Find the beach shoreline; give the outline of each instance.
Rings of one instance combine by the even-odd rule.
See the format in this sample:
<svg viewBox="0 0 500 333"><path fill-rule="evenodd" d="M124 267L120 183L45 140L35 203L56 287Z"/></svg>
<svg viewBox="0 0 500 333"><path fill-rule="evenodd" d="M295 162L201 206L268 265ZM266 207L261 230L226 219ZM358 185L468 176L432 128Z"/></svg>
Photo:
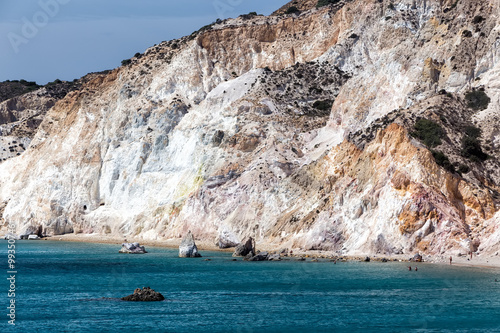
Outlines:
<svg viewBox="0 0 500 333"><path fill-rule="evenodd" d="M415 266L422 263L408 260L414 255L405 254L395 255L385 255L381 254L373 255L348 255L340 256L333 251L307 250L294 250L293 254L289 254L287 258L297 258L302 257L310 259L337 259L348 261L363 261L367 256L372 261L381 261L385 259L389 261L407 262L411 266ZM86 243L115 244L119 247L125 240L124 238L111 236L84 234L67 234L63 235L57 235L44 238L38 241L60 241ZM452 262L451 266L485 268L500 268L500 256L483 254L477 255L473 254L472 261L468 255L456 256L452 255ZM174 249L178 249L182 239L175 239L161 240L127 239L127 242L138 242L146 247L156 247ZM208 251L232 253L234 248L221 249L217 246L207 241L195 240L199 251ZM436 256L423 255L423 263L428 263L440 265L450 265L449 260L450 255L434 255ZM257 250L273 252L279 252L269 244L257 243Z"/></svg>

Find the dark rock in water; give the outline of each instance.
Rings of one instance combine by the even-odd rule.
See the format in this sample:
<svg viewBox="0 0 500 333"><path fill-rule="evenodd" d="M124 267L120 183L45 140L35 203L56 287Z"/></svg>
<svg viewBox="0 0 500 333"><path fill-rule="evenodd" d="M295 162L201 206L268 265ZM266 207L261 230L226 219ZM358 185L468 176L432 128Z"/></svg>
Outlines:
<svg viewBox="0 0 500 333"><path fill-rule="evenodd" d="M257 254L248 259L248 261L263 261L268 260L269 255L268 252L261 252Z"/></svg>
<svg viewBox="0 0 500 333"><path fill-rule="evenodd" d="M144 246L140 246L140 244L136 242L134 243L124 243L123 242L122 247L119 251L119 253L139 254L142 254L147 253Z"/></svg>
<svg viewBox="0 0 500 333"><path fill-rule="evenodd" d="M274 255L269 255L268 259L266 260L273 261L280 261L281 259L280 255L278 254L272 254Z"/></svg>
<svg viewBox="0 0 500 333"><path fill-rule="evenodd" d="M388 259L384 258L380 261L383 262L388 262Z"/></svg>
<svg viewBox="0 0 500 333"><path fill-rule="evenodd" d="M411 261L418 262L422 262L422 256L418 253L416 254L415 254L413 258L412 257Z"/></svg>
<svg viewBox="0 0 500 333"><path fill-rule="evenodd" d="M300 257L295 260L297 261L303 261L307 260L303 257Z"/></svg>
<svg viewBox="0 0 500 333"><path fill-rule="evenodd" d="M198 251L197 247L194 240L194 236L192 234L190 230L187 235L183 238L179 247L179 257L201 257L201 255Z"/></svg>
<svg viewBox="0 0 500 333"><path fill-rule="evenodd" d="M255 255L255 243L252 237L249 237L247 241L244 243L239 244L235 249L233 256L245 256L249 254Z"/></svg>
<svg viewBox="0 0 500 333"><path fill-rule="evenodd" d="M134 293L128 296L121 298L121 300L128 301L140 301L144 302L157 301L162 301L166 298L160 293L155 291L149 287L145 287L142 289L139 288L135 289Z"/></svg>
<svg viewBox="0 0 500 333"><path fill-rule="evenodd" d="M367 257L363 260L366 262L370 262L370 257Z"/></svg>

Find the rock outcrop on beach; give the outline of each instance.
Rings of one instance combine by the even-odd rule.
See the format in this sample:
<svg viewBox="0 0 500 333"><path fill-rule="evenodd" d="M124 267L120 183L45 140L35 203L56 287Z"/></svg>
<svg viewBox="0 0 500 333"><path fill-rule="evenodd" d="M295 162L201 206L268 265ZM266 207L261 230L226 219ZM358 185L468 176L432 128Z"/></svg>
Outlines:
<svg viewBox="0 0 500 333"><path fill-rule="evenodd" d="M17 234L42 227L45 234L92 233L149 240L179 238L189 229L200 239L211 243L222 234L239 241L251 235L257 243L275 249L331 250L343 255L467 253L471 248L482 253L496 253L500 247L500 138L499 134L500 58L498 38L500 5L497 1L413 0L343 0L318 8L313 0L296 0L270 16L247 15L218 22L179 40L163 42L132 58L127 65L97 76L56 103L45 116L25 152L0 164L0 213L4 222L17 225Z"/></svg>
<svg viewBox="0 0 500 333"><path fill-rule="evenodd" d="M417 253L418 254L416 254L409 260L411 261L418 262L422 262L423 260L422 256L421 255Z"/></svg>
<svg viewBox="0 0 500 333"><path fill-rule="evenodd" d="M143 289L139 288L135 289L134 293L125 297L122 297L121 300L126 301L134 301L145 302L158 301L162 301L165 299L163 295L161 293L157 292L149 287L144 287Z"/></svg>
<svg viewBox="0 0 500 333"><path fill-rule="evenodd" d="M248 256L246 255L254 256L256 252L255 247L255 242L253 238L249 237L245 243L242 243L237 246L236 247L233 256Z"/></svg>
<svg viewBox="0 0 500 333"><path fill-rule="evenodd" d="M201 255L198 251L197 246L196 246L193 234L192 234L190 230L183 238L179 247L179 257L201 257Z"/></svg>
<svg viewBox="0 0 500 333"><path fill-rule="evenodd" d="M122 247L119 251L119 253L138 254L143 254L147 253L144 246L142 246L138 243L137 242L133 243L124 243L123 242Z"/></svg>

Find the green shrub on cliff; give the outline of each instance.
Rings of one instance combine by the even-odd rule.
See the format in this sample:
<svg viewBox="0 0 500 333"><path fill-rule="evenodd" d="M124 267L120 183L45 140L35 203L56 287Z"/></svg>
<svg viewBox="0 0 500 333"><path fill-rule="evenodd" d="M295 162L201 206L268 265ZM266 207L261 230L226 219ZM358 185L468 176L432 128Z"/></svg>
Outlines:
<svg viewBox="0 0 500 333"><path fill-rule="evenodd" d="M481 135L481 131L480 129L476 127L471 125L472 126L467 126L465 129L465 134L470 137L476 139L480 137Z"/></svg>
<svg viewBox="0 0 500 333"><path fill-rule="evenodd" d="M313 104L313 108L323 111L330 111L331 107L332 109L333 101L331 100L323 100L319 101L315 101Z"/></svg>
<svg viewBox="0 0 500 333"><path fill-rule="evenodd" d="M482 90L473 90L466 93L465 97L468 103L469 107L475 110L483 110L487 108L491 100L489 96Z"/></svg>
<svg viewBox="0 0 500 333"><path fill-rule="evenodd" d="M480 162L484 161L488 158L487 154L483 152L479 139L481 134L481 130L473 126L467 126L465 130L465 134L462 139L462 148L461 152L462 156L467 158L475 162Z"/></svg>
<svg viewBox="0 0 500 333"><path fill-rule="evenodd" d="M447 156L442 152L433 150L431 150L431 152L435 160L436 164L437 164L442 167L448 171L453 173L457 171L455 169L454 167Z"/></svg>
<svg viewBox="0 0 500 333"><path fill-rule="evenodd" d="M465 174L469 172L470 171L470 167L466 165L462 164L460 164L458 168L458 172L461 174Z"/></svg>
<svg viewBox="0 0 500 333"><path fill-rule="evenodd" d="M414 124L415 131L410 134L424 142L424 144L431 148L437 146L441 144L441 139L444 135L444 132L441 126L437 123L429 119L421 118Z"/></svg>
<svg viewBox="0 0 500 333"><path fill-rule="evenodd" d="M478 24L485 20L482 16L478 15L479 16L475 16L472 21L473 24Z"/></svg>
<svg viewBox="0 0 500 333"><path fill-rule="evenodd" d="M317 2L316 8L318 8L331 4L335 4L341 1L339 0L318 0L318 4Z"/></svg>

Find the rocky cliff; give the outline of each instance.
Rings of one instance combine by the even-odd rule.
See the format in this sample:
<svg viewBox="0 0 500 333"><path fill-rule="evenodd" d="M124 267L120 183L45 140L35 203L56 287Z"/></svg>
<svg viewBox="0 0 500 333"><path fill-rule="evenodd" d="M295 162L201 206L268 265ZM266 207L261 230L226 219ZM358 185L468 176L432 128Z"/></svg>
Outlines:
<svg viewBox="0 0 500 333"><path fill-rule="evenodd" d="M130 63L93 79L55 104L47 114L25 153L0 164L0 206L5 224L13 223L19 233L36 231L40 226L49 234L78 233L120 235L146 239L178 238L189 230L203 240L215 240L219 235L240 241L249 236L270 247L335 250L342 254L379 253L434 253L478 251L490 253L500 248L499 140L499 2L483 0L460 1L368 0L339 1L317 8L316 2L296 0L269 17L248 15L219 22L182 39L162 43L131 59ZM293 4L300 12L285 14Z"/></svg>
<svg viewBox="0 0 500 333"><path fill-rule="evenodd" d="M28 82L24 80L0 82L0 163L10 158L21 155L29 145L32 139L36 133L47 112L55 103L63 98L71 91L80 89L81 85L87 82L100 73L90 73L80 79L70 82L57 80L49 83L44 86L37 85L35 82Z"/></svg>

